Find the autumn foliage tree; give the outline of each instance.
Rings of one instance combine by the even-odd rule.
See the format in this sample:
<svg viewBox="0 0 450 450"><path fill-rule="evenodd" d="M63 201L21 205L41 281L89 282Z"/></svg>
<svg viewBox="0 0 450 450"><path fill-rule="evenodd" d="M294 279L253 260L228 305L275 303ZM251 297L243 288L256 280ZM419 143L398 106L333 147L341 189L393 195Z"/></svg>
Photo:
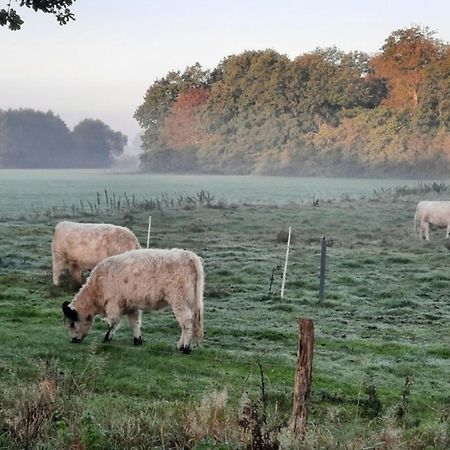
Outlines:
<svg viewBox="0 0 450 450"><path fill-rule="evenodd" d="M371 60L377 76L384 78L388 81L389 89L389 94L384 103L387 107L398 109L417 109L419 105L419 96L421 87L428 74L428 69L443 55L444 45L433 37L434 33L427 28L415 27L394 31L387 39L382 48L382 53Z"/></svg>
<svg viewBox="0 0 450 450"><path fill-rule="evenodd" d="M200 116L201 108L206 102L208 98L209 92L205 87L197 87L189 90L178 95L176 100L169 109L165 119L165 123L166 143L168 147L178 150L181 150L187 147L192 147L199 146L201 142L205 140L205 133L202 129Z"/></svg>

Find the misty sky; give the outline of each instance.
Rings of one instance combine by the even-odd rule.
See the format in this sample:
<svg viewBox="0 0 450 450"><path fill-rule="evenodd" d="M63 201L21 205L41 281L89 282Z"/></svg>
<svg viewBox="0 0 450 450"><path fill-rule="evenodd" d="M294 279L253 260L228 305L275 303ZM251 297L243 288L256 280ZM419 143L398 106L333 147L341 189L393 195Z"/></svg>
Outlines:
<svg viewBox="0 0 450 450"><path fill-rule="evenodd" d="M437 31L437 38L450 41L450 0L339 0L304 1L282 0L211 0L207 1L193 0L77 0L73 9L77 20L61 28L53 17L19 8L25 21L22 30L14 32L0 27L0 108L30 107L45 111L51 109L62 117L71 128L85 117L98 118L133 138L140 130L132 116L137 106L141 103L146 90L156 78L164 76L171 69L183 69L197 61L205 68L212 68L225 56L245 50L272 48L291 57L322 47L335 45L342 50L360 50L372 53L378 51L391 31L415 24L428 26ZM0 7L4 7L7 0L0 0Z"/></svg>

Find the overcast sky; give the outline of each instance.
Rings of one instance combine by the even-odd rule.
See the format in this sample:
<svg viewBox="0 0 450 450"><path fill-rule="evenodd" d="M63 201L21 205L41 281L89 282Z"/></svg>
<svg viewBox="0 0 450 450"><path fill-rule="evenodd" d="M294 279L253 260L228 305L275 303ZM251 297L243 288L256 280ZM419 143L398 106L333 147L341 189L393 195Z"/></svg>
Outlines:
<svg viewBox="0 0 450 450"><path fill-rule="evenodd" d="M317 47L335 46L346 51L360 50L372 53L379 50L387 36L394 30L415 24L428 26L437 32L437 38L450 42L450 0L322 0L318 1L288 0L208 0L77 0L73 9L77 20L61 28L52 16L20 10L25 21L22 30L14 32L0 27L0 108L30 107L41 110L54 110L71 128L84 117L98 118L133 138L140 130L132 116L137 106L141 104L146 90L156 78L163 77L171 69L183 69L197 61L205 68L212 68L225 56L245 50L272 48L291 57L313 50ZM0 8L5 6L7 0L0 0Z"/></svg>

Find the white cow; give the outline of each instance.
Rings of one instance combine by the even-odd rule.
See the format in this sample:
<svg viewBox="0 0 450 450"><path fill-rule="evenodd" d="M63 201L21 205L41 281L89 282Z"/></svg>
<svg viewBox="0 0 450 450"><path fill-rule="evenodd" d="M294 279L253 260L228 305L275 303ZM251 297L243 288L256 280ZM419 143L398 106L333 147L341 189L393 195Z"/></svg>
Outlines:
<svg viewBox="0 0 450 450"><path fill-rule="evenodd" d="M190 352L192 336L199 342L203 335L203 306L204 274L202 260L195 253L178 249L167 250L161 249L140 249L107 258L98 264L92 272L87 282L80 290L71 303L65 301L62 308L68 324L72 342L81 342L88 333L94 317L98 315L106 319L109 327L103 342L110 342L122 316L127 315L133 331L135 345L142 345L141 326L141 311L171 307L182 331L177 347L185 353Z"/></svg>
<svg viewBox="0 0 450 450"><path fill-rule="evenodd" d="M61 273L66 269L68 269L74 281L80 285L82 284L82 272L92 270L102 259L131 250L140 248L139 242L133 232L127 228L109 224L80 223L64 221L57 224L55 228L52 245L53 273L53 283L58 286Z"/></svg>
<svg viewBox="0 0 450 450"><path fill-rule="evenodd" d="M424 235L426 240L429 241L429 231L430 225L433 225L442 228L446 227L446 238L448 238L450 234L450 201L420 201L417 206L414 221L414 227L417 232L417 226L419 226L419 239Z"/></svg>

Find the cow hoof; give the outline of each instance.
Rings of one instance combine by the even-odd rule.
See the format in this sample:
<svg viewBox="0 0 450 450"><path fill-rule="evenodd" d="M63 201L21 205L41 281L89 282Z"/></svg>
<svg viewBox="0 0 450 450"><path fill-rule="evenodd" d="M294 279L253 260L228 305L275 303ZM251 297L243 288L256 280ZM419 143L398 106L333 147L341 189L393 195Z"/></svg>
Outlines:
<svg viewBox="0 0 450 450"><path fill-rule="evenodd" d="M107 333L104 338L103 341L103 343L111 343L112 339L112 337Z"/></svg>
<svg viewBox="0 0 450 450"><path fill-rule="evenodd" d="M80 343L84 340L82 338L74 337L73 337L71 341L73 343Z"/></svg>
<svg viewBox="0 0 450 450"><path fill-rule="evenodd" d="M183 353L186 354L187 354L191 353L192 349L190 346L181 346L179 350Z"/></svg>
<svg viewBox="0 0 450 450"><path fill-rule="evenodd" d="M134 345L137 346L141 346L143 343L144 342L142 336L137 337L139 338L134 337Z"/></svg>

